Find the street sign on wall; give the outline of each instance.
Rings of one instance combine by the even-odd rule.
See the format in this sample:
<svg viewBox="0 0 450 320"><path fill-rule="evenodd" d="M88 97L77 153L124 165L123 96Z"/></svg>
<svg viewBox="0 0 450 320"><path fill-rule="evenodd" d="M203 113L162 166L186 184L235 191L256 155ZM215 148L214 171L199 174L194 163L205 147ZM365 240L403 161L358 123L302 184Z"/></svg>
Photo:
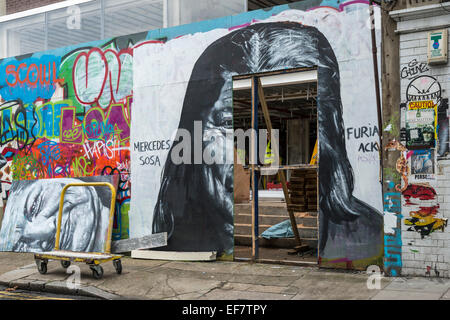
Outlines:
<svg viewBox="0 0 450 320"><path fill-rule="evenodd" d="M443 29L441 30L437 30L428 32L428 52L427 50L428 56L428 64L443 64L447 63L448 55L448 29Z"/></svg>

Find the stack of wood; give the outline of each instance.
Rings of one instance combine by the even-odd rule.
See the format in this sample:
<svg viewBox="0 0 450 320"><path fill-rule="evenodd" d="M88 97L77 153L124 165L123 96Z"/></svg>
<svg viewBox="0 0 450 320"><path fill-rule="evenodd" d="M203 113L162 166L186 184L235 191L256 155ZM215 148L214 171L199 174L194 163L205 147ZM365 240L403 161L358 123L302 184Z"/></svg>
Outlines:
<svg viewBox="0 0 450 320"><path fill-rule="evenodd" d="M288 189L291 201L291 207L296 211L302 211L300 212L306 211L307 204L306 200L305 177L303 170L293 170L289 182Z"/></svg>
<svg viewBox="0 0 450 320"><path fill-rule="evenodd" d="M315 168L310 169L292 170L292 171L289 183L289 192L292 204L291 207L296 211L304 212L305 211L317 211L317 172Z"/></svg>
<svg viewBox="0 0 450 320"><path fill-rule="evenodd" d="M317 173L316 169L309 169L307 170L302 170L304 171L305 181L305 193L307 210L310 211L318 211L318 194L317 196L318 188Z"/></svg>

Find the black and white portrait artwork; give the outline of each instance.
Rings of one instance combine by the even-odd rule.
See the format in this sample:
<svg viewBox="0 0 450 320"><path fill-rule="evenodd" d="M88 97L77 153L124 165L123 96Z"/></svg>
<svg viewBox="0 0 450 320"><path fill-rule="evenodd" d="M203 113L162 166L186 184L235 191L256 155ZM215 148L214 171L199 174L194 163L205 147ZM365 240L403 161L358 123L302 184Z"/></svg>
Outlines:
<svg viewBox="0 0 450 320"><path fill-rule="evenodd" d="M13 181L8 202L5 211L0 231L0 251L29 252L36 252L53 251L55 244L57 221L61 192L65 185L69 183L98 182L109 182L117 189L117 176L95 176L93 177L31 180ZM81 252L103 252L107 236L110 212L111 190L106 186L76 186L67 188L64 200L60 240L60 249Z"/></svg>

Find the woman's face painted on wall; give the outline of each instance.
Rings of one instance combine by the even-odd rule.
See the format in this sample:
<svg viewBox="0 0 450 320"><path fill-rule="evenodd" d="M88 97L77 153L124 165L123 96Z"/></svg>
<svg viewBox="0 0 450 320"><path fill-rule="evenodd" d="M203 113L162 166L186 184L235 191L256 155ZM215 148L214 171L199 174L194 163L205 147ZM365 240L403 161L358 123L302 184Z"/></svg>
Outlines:
<svg viewBox="0 0 450 320"><path fill-rule="evenodd" d="M12 205L11 214L20 216L16 230L19 234L19 238L12 250L21 252L40 251L49 251L53 249L55 243L57 219L59 208L60 196L65 183L57 183L46 180L39 180L32 183L28 183L18 192L12 193L8 204ZM84 251L92 246L92 240L95 235L96 228L100 219L99 208L103 207L95 190L91 188L72 187L68 189L65 196L60 245L63 250Z"/></svg>
<svg viewBox="0 0 450 320"><path fill-rule="evenodd" d="M217 100L205 116L203 124L204 128L203 133L203 174L204 182L207 187L208 194L221 206L226 210L223 212L233 212L233 176L234 178L233 163L234 159L233 146L232 103L231 90L231 81L226 81Z"/></svg>

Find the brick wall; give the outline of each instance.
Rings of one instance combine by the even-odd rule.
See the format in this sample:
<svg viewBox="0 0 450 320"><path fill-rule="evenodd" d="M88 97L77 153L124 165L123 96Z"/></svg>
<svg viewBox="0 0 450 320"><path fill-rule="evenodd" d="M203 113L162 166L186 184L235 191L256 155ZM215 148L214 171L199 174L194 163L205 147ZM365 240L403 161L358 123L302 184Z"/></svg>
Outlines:
<svg viewBox="0 0 450 320"><path fill-rule="evenodd" d="M11 14L22 11L28 10L39 7L59 2L63 1L64 0L6 0L6 14Z"/></svg>
<svg viewBox="0 0 450 320"><path fill-rule="evenodd" d="M435 177L419 181L413 181L411 171L409 175L409 185L425 183L436 192L434 199L425 200L416 198L410 200L415 204L408 203L404 193L402 200L402 275L427 275L427 270L431 276L450 277L450 224L442 230L436 230L424 235L413 226L406 224L406 220L412 218L421 207L437 207L432 217L441 221L450 220L450 153L443 157L437 157L439 144L433 150L435 155L434 164ZM427 31L400 34L400 55L401 81L401 103L407 103L407 87L419 76L430 76L437 80L440 85L442 99L450 98L450 62L445 65L427 65ZM442 16L399 22L397 26L399 30L411 29L423 26L436 26L436 30L441 28L438 23L450 21L450 14ZM404 155L411 160L411 149ZM405 119L407 106L402 113L401 117ZM448 116L440 117L448 122ZM409 171L411 168L411 162L409 162ZM438 141L438 143L445 143L445 141ZM406 141L402 140L404 146Z"/></svg>

